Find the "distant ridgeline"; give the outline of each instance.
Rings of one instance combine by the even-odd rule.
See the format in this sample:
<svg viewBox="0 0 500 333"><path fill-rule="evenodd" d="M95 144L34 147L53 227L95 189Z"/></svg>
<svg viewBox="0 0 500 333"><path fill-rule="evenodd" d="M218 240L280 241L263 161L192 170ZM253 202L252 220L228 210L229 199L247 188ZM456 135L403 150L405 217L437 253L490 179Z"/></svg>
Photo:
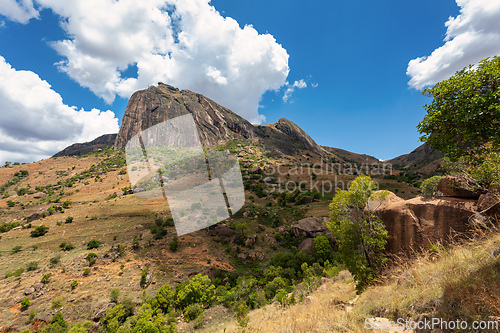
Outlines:
<svg viewBox="0 0 500 333"><path fill-rule="evenodd" d="M68 147L54 155L53 157L72 156L79 156L94 152L104 148L109 147L113 145L118 134L106 134L101 136L90 142L84 143L76 143Z"/></svg>
<svg viewBox="0 0 500 333"><path fill-rule="evenodd" d="M53 156L79 156L111 146L116 150L124 149L128 141L137 134L155 125L186 114L191 114L196 124L202 145L206 147L225 143L231 140L256 139L260 141L269 156L278 157L282 155L300 156L306 153L312 153L323 156L328 160L332 160L359 164L375 164L379 162L375 157L353 153L340 149L320 146L304 131L294 123L284 118L280 119L274 123L263 125L254 125L230 110L222 106L202 95L188 90L180 90L172 86L160 82L157 86L151 86L146 89L135 92L131 97L124 113L121 127L118 134L107 134L87 143L75 143ZM419 171L427 174L433 172L441 162L442 154L422 145L413 152L385 162L410 171Z"/></svg>

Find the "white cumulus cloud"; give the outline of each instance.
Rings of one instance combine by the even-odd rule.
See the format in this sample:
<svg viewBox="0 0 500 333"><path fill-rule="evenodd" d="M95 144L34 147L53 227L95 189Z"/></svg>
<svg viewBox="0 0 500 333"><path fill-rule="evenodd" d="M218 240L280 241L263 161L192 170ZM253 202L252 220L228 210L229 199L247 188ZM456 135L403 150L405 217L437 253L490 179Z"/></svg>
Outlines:
<svg viewBox="0 0 500 333"><path fill-rule="evenodd" d="M38 10L34 8L33 0L0 0L0 14L8 18L13 21L21 23L26 23L32 18L38 18Z"/></svg>
<svg viewBox="0 0 500 333"><path fill-rule="evenodd" d="M444 45L438 48L429 55L411 60L408 65L407 74L411 77L409 84L412 88L420 89L434 84L451 76L458 70L471 64L476 64L482 59L500 54L500 0L455 0L460 8L460 14L456 17L450 17L446 23L447 31Z"/></svg>
<svg viewBox="0 0 500 333"><path fill-rule="evenodd" d="M290 99L292 95L296 89L303 89L307 87L307 83L302 79L298 81L296 81L292 84L286 83L287 88L286 89L283 96L283 100L285 103L290 101ZM315 88L317 85L317 83L315 87L314 84L313 85Z"/></svg>
<svg viewBox="0 0 500 333"><path fill-rule="evenodd" d="M135 91L161 81L175 86L204 94L254 123L261 123L266 118L258 113L260 99L267 90L279 90L285 83L289 72L287 51L269 34L260 34L251 26L240 27L237 21L229 17L224 17L210 4L210 0L72 0L35 0L40 7L48 8L61 17L61 24L69 38L53 42L53 46L64 59L58 63L59 68L84 87L88 88L107 102L112 103L116 95L127 98ZM137 68L137 75L126 76L124 70Z"/></svg>
<svg viewBox="0 0 500 333"><path fill-rule="evenodd" d="M0 55L0 111L0 163L6 160L31 161L36 160L50 156L69 145L78 142L84 142L89 141L103 134L118 132L118 120L112 111L101 111L94 109L90 111L78 110L74 107L65 105L60 95L51 88L50 84L31 71L23 71L14 69Z"/></svg>

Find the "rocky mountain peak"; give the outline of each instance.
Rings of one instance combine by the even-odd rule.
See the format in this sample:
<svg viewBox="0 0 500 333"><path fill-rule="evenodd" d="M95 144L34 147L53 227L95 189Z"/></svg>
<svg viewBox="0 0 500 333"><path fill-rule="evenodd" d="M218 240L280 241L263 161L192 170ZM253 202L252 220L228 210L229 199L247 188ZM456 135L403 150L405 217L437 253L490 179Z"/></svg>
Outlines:
<svg viewBox="0 0 500 333"><path fill-rule="evenodd" d="M180 90L170 85L159 82L159 84L137 92L132 95L125 111L121 127L114 144L114 149L123 149L128 141L139 132L164 121L191 113L196 123L202 143L206 146L210 146L233 139L247 139L256 137L257 133L254 126L244 119L231 111L202 95L188 90Z"/></svg>

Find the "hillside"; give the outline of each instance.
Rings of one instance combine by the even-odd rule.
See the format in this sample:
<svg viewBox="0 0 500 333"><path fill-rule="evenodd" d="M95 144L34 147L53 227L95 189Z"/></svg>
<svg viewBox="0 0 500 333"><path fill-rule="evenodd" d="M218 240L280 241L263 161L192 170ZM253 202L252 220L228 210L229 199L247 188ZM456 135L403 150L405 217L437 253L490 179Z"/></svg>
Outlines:
<svg viewBox="0 0 500 333"><path fill-rule="evenodd" d="M419 172L427 175L431 175L436 172L439 168L443 159L444 155L438 151L434 150L427 145L423 144L408 154L402 155L393 159L387 161L385 162L393 164L395 168L399 168L411 172Z"/></svg>
<svg viewBox="0 0 500 333"><path fill-rule="evenodd" d="M27 328L38 330L49 324L57 312L70 324L85 323L91 331L97 331L102 324L107 308L115 305L116 298L126 303L129 298L137 312L163 285L182 286L198 276L208 276L221 293L217 305L205 307L204 316L196 321L185 320L187 306L181 305L165 319L168 323L176 323L177 331L188 332L198 325L207 328L222 324L220 331L235 315L238 300L250 297L254 308L273 302L286 289L303 280L301 263L306 262L312 265L322 259L313 250L313 238L326 233L324 227L308 230L309 226L328 216L328 206L337 189L345 189L359 173L370 173L381 189L396 191L403 198L411 198L418 194L418 188L389 177L393 171L371 157L320 146L295 124L285 119L269 125L255 126L201 95L161 84L134 94L128 105L122 126L111 148L112 135L99 138L88 144L75 144L54 157L35 163L0 167L0 219L1 223L0 236L0 299L5 303L0 315L0 332L17 332ZM137 133L174 115L191 113L199 129L205 148L232 152L239 158L245 189L245 206L233 216L215 226L179 237L176 232L167 202L162 199L141 198L131 193L123 147L127 140ZM257 279L248 295L240 294L243 281L252 276ZM325 274L334 277L338 272L337 267L324 266ZM334 239L324 238L331 250L327 252L333 255L335 247ZM313 289L300 287L301 298L305 298ZM119 297L112 297L111 291L119 288ZM20 304L27 299L31 302L27 307ZM278 278L280 274L286 277L282 283ZM275 273L276 267L286 271Z"/></svg>

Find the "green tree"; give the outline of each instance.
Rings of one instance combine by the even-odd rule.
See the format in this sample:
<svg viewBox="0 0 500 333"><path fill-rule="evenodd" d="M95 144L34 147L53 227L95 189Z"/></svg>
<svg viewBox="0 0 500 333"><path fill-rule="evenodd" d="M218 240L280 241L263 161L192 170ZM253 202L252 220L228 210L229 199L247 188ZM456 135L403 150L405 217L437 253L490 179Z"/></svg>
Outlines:
<svg viewBox="0 0 500 333"><path fill-rule="evenodd" d="M455 75L448 79L440 82L431 88L424 89L423 93L433 97L432 103L425 105L427 113L424 119L416 126L423 136L419 139L428 144L433 148L440 151L453 160L463 156L474 156L483 152L488 149L485 145L489 144L497 151L500 145L500 56L492 58L487 58L481 61L478 66L469 66L459 71Z"/></svg>
<svg viewBox="0 0 500 333"><path fill-rule="evenodd" d="M317 259L321 262L323 262L327 260L331 260L333 258L333 254L332 247L328 238L329 237L322 235L324 236L319 236L314 238L313 243L314 254Z"/></svg>
<svg viewBox="0 0 500 333"><path fill-rule="evenodd" d="M155 297L154 304L162 310L162 312L167 313L174 300L174 294L171 289L170 285L166 284L168 285L163 285L157 292Z"/></svg>
<svg viewBox="0 0 500 333"><path fill-rule="evenodd" d="M205 275L198 274L191 279L180 284L176 286L175 295L175 304L178 309L183 309L189 305L198 303L199 304L206 306L210 305L214 296L214 292L215 288L211 281L209 277Z"/></svg>
<svg viewBox="0 0 500 333"><path fill-rule="evenodd" d="M330 216L331 220L327 222L327 226L332 233L337 242L341 260L357 281L356 289L359 293L368 285L372 282L375 277L377 270L384 261L381 253L385 247L388 235L383 222L379 219L371 212L366 210L367 206L367 201L376 189L376 185L369 176L361 175L354 180L347 191L341 190L337 192L330 205Z"/></svg>

